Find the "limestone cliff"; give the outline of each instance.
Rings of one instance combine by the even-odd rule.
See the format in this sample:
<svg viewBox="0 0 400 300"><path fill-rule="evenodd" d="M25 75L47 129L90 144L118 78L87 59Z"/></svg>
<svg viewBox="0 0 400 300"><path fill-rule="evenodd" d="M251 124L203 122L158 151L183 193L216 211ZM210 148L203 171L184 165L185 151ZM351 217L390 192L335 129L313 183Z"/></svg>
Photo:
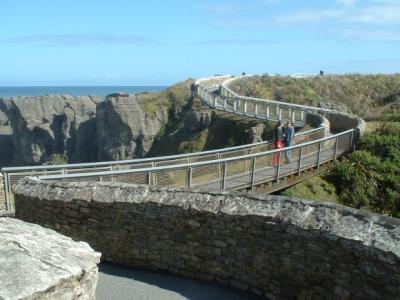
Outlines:
<svg viewBox="0 0 400 300"><path fill-rule="evenodd" d="M119 160L136 158L145 156L152 145L154 138L163 126L168 120L168 111L162 106L156 108L151 112L147 112L138 104L138 95L118 94L112 94L107 97L107 100L99 104L96 113L97 134L96 132L97 150L96 156L98 161L109 160Z"/></svg>
<svg viewBox="0 0 400 300"><path fill-rule="evenodd" d="M7 164L11 163L17 165L46 163L54 159L54 155L58 155L61 158L68 158L70 162L79 161L86 161L90 159L94 142L93 137L95 134L95 116L96 106L99 99L90 97L74 97L58 95L48 95L50 96L6 98L0 99L0 108L7 117L12 129L12 143L15 150L11 162L3 162L3 164Z"/></svg>
<svg viewBox="0 0 400 300"><path fill-rule="evenodd" d="M6 114L2 111L0 106L0 166L6 165L10 163L12 159L14 152L14 146L12 140L12 130L10 122Z"/></svg>
<svg viewBox="0 0 400 300"><path fill-rule="evenodd" d="M171 155L179 153L183 153L196 152L256 142L264 140L270 136L273 128L271 124L256 119L248 118L244 118L240 116L211 109L203 105L199 98L194 98L189 101L182 111L173 118L171 118L163 129L162 134L158 135L149 152L148 156Z"/></svg>
<svg viewBox="0 0 400 300"><path fill-rule="evenodd" d="M258 141L270 130L270 126L257 120L252 120L213 110L203 105L198 98L192 97L191 88L194 80L187 80L158 93L124 94L110 94L104 102L99 98L58 95L27 97L0 98L0 167L12 165L30 165L54 163L66 163L114 160L120 160L206 150Z"/></svg>

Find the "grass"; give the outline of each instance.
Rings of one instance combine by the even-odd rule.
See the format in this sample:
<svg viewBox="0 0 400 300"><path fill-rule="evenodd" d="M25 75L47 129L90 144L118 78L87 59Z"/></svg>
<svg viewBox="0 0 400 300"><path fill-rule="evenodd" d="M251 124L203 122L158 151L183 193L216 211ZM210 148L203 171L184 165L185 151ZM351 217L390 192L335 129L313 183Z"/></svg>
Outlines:
<svg viewBox="0 0 400 300"><path fill-rule="evenodd" d="M65 156L61 154L57 153L53 153L50 157L49 159L49 163L53 165L63 164L67 164L68 162Z"/></svg>
<svg viewBox="0 0 400 300"><path fill-rule="evenodd" d="M170 87L164 91L151 93L152 92L145 92L137 95L138 102L143 111L154 116L158 110L163 110L176 109L181 110L183 106L187 105L191 97L191 92L190 88L194 80L190 79L183 82Z"/></svg>
<svg viewBox="0 0 400 300"><path fill-rule="evenodd" d="M154 115L155 115L158 110L167 108L169 104L169 100L166 94L166 92L161 92L157 93L142 93L137 95L138 102L143 111L149 114Z"/></svg>
<svg viewBox="0 0 400 300"><path fill-rule="evenodd" d="M318 201L322 201L337 202L339 197L336 194L336 189L334 185L326 180L324 177L319 176L315 176L305 181L287 189L282 192L281 191L281 195L301 198Z"/></svg>

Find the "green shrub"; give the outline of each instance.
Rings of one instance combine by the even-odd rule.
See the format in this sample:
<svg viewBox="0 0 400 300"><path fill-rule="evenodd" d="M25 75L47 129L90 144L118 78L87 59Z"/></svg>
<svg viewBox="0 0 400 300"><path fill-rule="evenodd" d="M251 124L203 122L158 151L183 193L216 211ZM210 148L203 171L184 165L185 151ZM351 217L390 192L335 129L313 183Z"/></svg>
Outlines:
<svg viewBox="0 0 400 300"><path fill-rule="evenodd" d="M392 215L400 218L400 131L394 131L384 125L374 134L367 134L360 139L358 146L358 150L350 154L339 163L332 168L330 172L330 180L335 183L340 202L351 207L362 208L366 208L375 212Z"/></svg>
<svg viewBox="0 0 400 300"><path fill-rule="evenodd" d="M380 160L376 157L365 151L357 151L352 153L340 163L335 166L331 171L330 175L334 178L338 193L340 202L349 206L359 208L365 207L369 208L370 200L377 192L380 176L379 172Z"/></svg>
<svg viewBox="0 0 400 300"><path fill-rule="evenodd" d="M53 153L50 157L49 159L49 163L52 165L67 164L68 162L67 157L66 159L65 155L57 153Z"/></svg>

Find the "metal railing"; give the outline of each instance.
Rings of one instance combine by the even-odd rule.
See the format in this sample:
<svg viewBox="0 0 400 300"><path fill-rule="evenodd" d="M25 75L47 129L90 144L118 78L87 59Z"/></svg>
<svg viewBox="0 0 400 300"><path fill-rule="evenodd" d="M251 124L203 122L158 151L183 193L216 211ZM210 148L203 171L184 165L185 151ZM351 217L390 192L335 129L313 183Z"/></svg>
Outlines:
<svg viewBox="0 0 400 300"><path fill-rule="evenodd" d="M13 202L12 185L21 178L27 176L37 176L43 180L74 180L97 181L113 181L153 185L159 185L179 187L201 187L209 190L253 188L257 184L274 181L278 181L283 177L293 174L299 174L304 170L312 168L319 168L322 163L333 160L351 150L354 142L354 128L325 138L324 128L319 128L296 134L294 146L272 150L272 145L270 141L202 152L132 160L77 164L3 168L5 190L8 210L13 210ZM329 110L271 100L240 96L227 87L227 83L236 78L231 75L201 79L195 82L196 93L206 104L215 109L264 120L275 121L291 121L298 126L304 126L307 112L326 114ZM290 153L291 161L285 157Z"/></svg>
<svg viewBox="0 0 400 300"><path fill-rule="evenodd" d="M353 129L344 132L320 139L285 148L232 157L196 162L128 170L117 170L113 171L73 174L38 176L43 180L56 180L75 181L80 178L89 181L113 181L140 184L159 185L174 187L201 187L210 190L217 190L251 188L258 184L273 181L277 181L281 178L294 174L299 174L304 170L312 168L319 168L324 162L335 160L340 156L352 149L353 142ZM289 162L285 156L290 151L292 158Z"/></svg>
<svg viewBox="0 0 400 300"><path fill-rule="evenodd" d="M12 185L22 178L28 176L53 175L59 175L89 173L111 171L138 169L150 167L159 167L169 165L174 165L193 162L205 161L250 154L273 149L273 141L265 141L256 143L237 146L220 149L199 152L139 159L101 162L57 165L26 166L22 167L7 167L2 169L4 180L4 187L6 199L6 207L13 210L14 204L12 190ZM295 143L301 143L319 138L324 135L324 127L317 128L297 133L295 136Z"/></svg>

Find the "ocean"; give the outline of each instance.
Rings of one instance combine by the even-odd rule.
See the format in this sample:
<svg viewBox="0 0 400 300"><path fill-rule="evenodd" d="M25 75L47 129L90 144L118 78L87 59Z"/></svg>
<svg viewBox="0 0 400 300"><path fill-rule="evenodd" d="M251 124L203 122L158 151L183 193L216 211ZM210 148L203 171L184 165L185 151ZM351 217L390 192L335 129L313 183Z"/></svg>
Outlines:
<svg viewBox="0 0 400 300"><path fill-rule="evenodd" d="M154 92L163 90L167 87L163 86L37 86L15 87L0 87L0 97L34 96L39 96L51 94L67 94L73 96L85 96L87 95L104 97L110 94L118 92L129 93Z"/></svg>

